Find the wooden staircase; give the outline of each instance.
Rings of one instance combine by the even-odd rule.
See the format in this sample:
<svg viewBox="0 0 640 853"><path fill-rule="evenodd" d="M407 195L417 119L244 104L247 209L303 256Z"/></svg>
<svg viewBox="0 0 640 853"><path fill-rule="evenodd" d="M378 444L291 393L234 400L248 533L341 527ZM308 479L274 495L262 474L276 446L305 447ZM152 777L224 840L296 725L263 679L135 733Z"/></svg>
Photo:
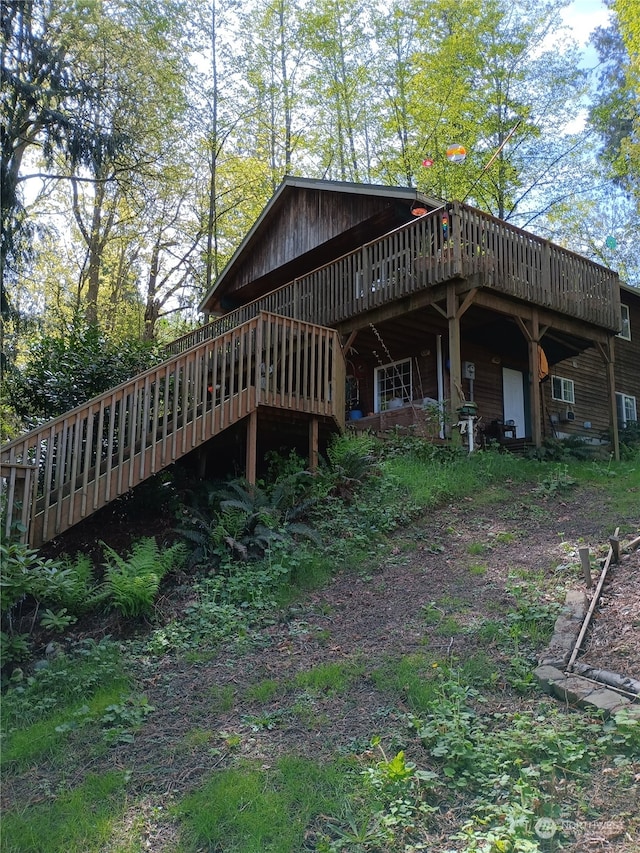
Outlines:
<svg viewBox="0 0 640 853"><path fill-rule="evenodd" d="M214 338L209 338L0 448L0 472L3 488L3 535L19 534L21 540L36 549L231 426L252 415L262 406L333 419L338 429L344 427L344 361L337 333L332 329L261 311L257 316Z"/></svg>

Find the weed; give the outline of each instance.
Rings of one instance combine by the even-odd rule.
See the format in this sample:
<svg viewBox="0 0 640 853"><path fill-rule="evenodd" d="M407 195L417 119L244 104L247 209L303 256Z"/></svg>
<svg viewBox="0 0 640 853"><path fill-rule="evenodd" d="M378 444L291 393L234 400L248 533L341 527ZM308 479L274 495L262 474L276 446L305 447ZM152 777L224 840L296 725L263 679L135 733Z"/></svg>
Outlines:
<svg viewBox="0 0 640 853"><path fill-rule="evenodd" d="M499 543L504 544L509 544L513 542L516 538L515 534L511 532L499 531L494 536L494 540Z"/></svg>
<svg viewBox="0 0 640 853"><path fill-rule="evenodd" d="M119 646L107 637L98 642L88 639L53 658L46 666L10 686L3 697L2 725L6 731L26 726L66 707L86 702L99 690L114 689L121 691L128 685L124 664Z"/></svg>
<svg viewBox="0 0 640 853"><path fill-rule="evenodd" d="M436 625L441 622L445 615L444 611L437 606L434 601L429 603L421 607L424 622L429 626Z"/></svg>
<svg viewBox="0 0 640 853"><path fill-rule="evenodd" d="M447 637L460 633L463 628L460 622L453 616L447 614L438 625L435 632L438 636Z"/></svg>
<svg viewBox="0 0 640 853"><path fill-rule="evenodd" d="M486 563L472 563L468 568L469 573L474 576L482 576L486 574L488 567Z"/></svg>
<svg viewBox="0 0 640 853"><path fill-rule="evenodd" d="M537 486L533 491L537 494L545 496L550 496L560 492L565 491L576 486L577 482L576 478L569 474L568 469L568 465L564 464L551 471L550 473L540 479Z"/></svg>
<svg viewBox="0 0 640 853"><path fill-rule="evenodd" d="M489 545L484 542L472 542L467 547L467 552L471 555L479 556L485 553L489 550Z"/></svg>
<svg viewBox="0 0 640 853"><path fill-rule="evenodd" d="M235 691L231 685L226 685L222 687L214 686L208 689L208 693L211 705L211 711L213 714L226 713L232 709L235 701Z"/></svg>
<svg viewBox="0 0 640 853"><path fill-rule="evenodd" d="M263 730L270 731L280 726L285 715L285 711L281 709L277 709L269 712L265 711L255 715L245 715L241 718L243 723L249 726L254 733Z"/></svg>
<svg viewBox="0 0 640 853"><path fill-rule="evenodd" d="M376 687L398 697L412 712L419 712L429 707L435 695L436 689L433 676L439 665L434 659L422 654L412 654L399 659L390 659L383 668L375 670L371 676Z"/></svg>
<svg viewBox="0 0 640 853"><path fill-rule="evenodd" d="M245 691L244 697L249 701L256 702L262 704L266 704L276 698L277 695L282 692L283 686L276 680L268 679L249 686Z"/></svg>
<svg viewBox="0 0 640 853"><path fill-rule="evenodd" d="M100 717L99 722L103 729L104 739L108 745L114 745L118 743L128 743L133 742L135 733L141 728L145 718L155 710L154 706L151 706L145 696L132 696L124 698L119 702L108 706Z"/></svg>
<svg viewBox="0 0 640 853"><path fill-rule="evenodd" d="M364 666L360 663L348 660L340 662L322 664L310 670L298 673L295 677L293 682L296 687L303 689L336 694L344 693L364 671Z"/></svg>

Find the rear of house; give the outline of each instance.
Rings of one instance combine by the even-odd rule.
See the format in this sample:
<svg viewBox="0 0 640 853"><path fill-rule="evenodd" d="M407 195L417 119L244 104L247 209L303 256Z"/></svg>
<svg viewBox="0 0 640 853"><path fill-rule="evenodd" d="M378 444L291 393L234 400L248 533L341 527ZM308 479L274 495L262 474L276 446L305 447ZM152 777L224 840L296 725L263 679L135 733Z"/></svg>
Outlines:
<svg viewBox="0 0 640 853"><path fill-rule="evenodd" d="M180 458L191 463L195 477L244 471L250 483L263 473L268 450L297 449L313 467L331 435L348 424L361 429L383 430L397 425L419 429L432 440L447 440L475 423L484 438L540 446L546 437L579 436L595 443L607 440L618 453L618 430L634 428L640 385L640 301L637 290L620 285L617 273L464 204L430 198L414 189L286 177L200 306L209 322L168 346L166 362L2 447L0 456L7 508L5 530L17 520L24 528L24 540L37 548Z"/></svg>

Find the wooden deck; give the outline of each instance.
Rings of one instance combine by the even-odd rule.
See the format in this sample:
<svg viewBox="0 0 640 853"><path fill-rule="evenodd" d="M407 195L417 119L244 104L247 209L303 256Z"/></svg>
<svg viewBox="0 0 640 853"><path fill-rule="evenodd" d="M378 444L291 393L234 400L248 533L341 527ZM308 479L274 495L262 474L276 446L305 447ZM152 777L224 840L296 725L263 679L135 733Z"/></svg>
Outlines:
<svg viewBox="0 0 640 853"><path fill-rule="evenodd" d="M37 548L215 436L263 406L334 419L339 428L344 425L344 361L336 331L264 312L243 324L170 359L1 448L0 461L5 497L4 536L20 529L22 541Z"/></svg>
<svg viewBox="0 0 640 853"><path fill-rule="evenodd" d="M417 219L374 241L178 339L169 346L168 352L175 355L247 321L263 310L334 328L355 316L365 318L368 312L455 279L471 279L474 285L616 333L620 324L619 280L615 272L531 234L460 203L454 203Z"/></svg>

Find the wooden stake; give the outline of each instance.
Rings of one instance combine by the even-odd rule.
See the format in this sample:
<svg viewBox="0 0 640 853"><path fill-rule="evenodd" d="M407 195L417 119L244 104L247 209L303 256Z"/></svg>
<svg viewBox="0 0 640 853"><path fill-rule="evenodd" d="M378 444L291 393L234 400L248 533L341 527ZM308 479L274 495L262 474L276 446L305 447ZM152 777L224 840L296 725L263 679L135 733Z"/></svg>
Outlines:
<svg viewBox="0 0 640 853"><path fill-rule="evenodd" d="M616 564L620 562L620 542L618 537L614 536L609 539L610 544L613 554L613 560Z"/></svg>
<svg viewBox="0 0 640 853"><path fill-rule="evenodd" d="M590 589L593 587L593 583L591 574L590 553L588 547L579 547L579 553L581 561L583 574L587 588Z"/></svg>
<svg viewBox="0 0 640 853"><path fill-rule="evenodd" d="M572 653L567 666L567 672L570 672L572 669L587 631L589 623L600 596L613 555L613 549L610 547L608 555L606 559L596 588L594 594ZM618 537L619 527L615 529L614 538Z"/></svg>

